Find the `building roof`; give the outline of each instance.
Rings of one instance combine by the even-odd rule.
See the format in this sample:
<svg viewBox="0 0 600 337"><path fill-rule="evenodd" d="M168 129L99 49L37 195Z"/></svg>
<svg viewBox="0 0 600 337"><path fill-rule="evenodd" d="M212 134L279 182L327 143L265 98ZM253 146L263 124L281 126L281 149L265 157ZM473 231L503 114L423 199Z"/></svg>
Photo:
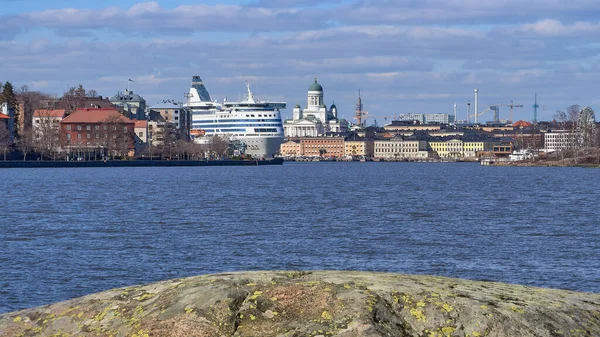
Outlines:
<svg viewBox="0 0 600 337"><path fill-rule="evenodd" d="M148 121L146 120L135 120L135 128L147 128L148 124Z"/></svg>
<svg viewBox="0 0 600 337"><path fill-rule="evenodd" d="M520 120L512 124L513 126L520 127L529 127L534 125L528 122L523 120Z"/></svg>
<svg viewBox="0 0 600 337"><path fill-rule="evenodd" d="M161 110L170 109L181 109L181 107L179 105L171 103L160 103L149 107L149 109Z"/></svg>
<svg viewBox="0 0 600 337"><path fill-rule="evenodd" d="M95 108L84 108L76 110L68 116L63 119L62 122L69 123L103 123L111 119L116 121L117 120L122 123L134 123L134 121L120 114L117 110L113 109Z"/></svg>
<svg viewBox="0 0 600 337"><path fill-rule="evenodd" d="M309 91L318 91L322 92L323 90L323 89L321 85L317 83L317 79L315 77L315 80L313 84L311 84L308 90Z"/></svg>
<svg viewBox="0 0 600 337"><path fill-rule="evenodd" d="M34 111L34 117L53 117L60 118L64 117L65 113L65 109L54 109L50 110L46 109L39 109Z"/></svg>
<svg viewBox="0 0 600 337"><path fill-rule="evenodd" d="M11 118L7 115L0 113L0 119L9 119Z"/></svg>
<svg viewBox="0 0 600 337"><path fill-rule="evenodd" d="M123 93L120 92L109 98L110 102L145 102L144 98L143 98L139 95L134 93L133 91L127 90Z"/></svg>

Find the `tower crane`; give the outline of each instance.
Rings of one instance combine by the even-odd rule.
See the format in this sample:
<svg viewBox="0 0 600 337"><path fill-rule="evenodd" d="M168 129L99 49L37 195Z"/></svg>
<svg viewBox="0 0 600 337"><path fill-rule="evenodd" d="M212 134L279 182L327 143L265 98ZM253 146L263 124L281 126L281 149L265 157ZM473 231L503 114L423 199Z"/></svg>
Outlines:
<svg viewBox="0 0 600 337"><path fill-rule="evenodd" d="M511 103L509 104L500 104L500 106L505 106L510 108L510 123L514 122L513 121L513 108L521 108L524 106L521 104L515 104L511 99Z"/></svg>
<svg viewBox="0 0 600 337"><path fill-rule="evenodd" d="M373 124L371 125L377 128L379 127L378 124L377 120L375 116L370 116L370 115L368 116L364 116L364 118L363 122L365 125L366 127L366 122L368 118L372 118L373 120Z"/></svg>

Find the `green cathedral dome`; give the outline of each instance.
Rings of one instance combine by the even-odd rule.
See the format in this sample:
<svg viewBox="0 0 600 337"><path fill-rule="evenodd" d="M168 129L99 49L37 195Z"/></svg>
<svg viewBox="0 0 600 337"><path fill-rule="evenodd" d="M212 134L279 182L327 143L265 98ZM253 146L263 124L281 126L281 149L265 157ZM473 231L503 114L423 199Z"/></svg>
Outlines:
<svg viewBox="0 0 600 337"><path fill-rule="evenodd" d="M311 84L308 90L309 91L318 91L322 92L323 90L323 89L321 85L317 83L317 79L315 77L315 80L313 84Z"/></svg>

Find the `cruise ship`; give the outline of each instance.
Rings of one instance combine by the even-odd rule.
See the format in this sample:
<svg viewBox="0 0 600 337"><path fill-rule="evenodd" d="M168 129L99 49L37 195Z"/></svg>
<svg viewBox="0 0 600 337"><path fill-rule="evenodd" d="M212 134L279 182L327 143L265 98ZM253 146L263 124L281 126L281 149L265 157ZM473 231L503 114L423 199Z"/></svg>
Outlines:
<svg viewBox="0 0 600 337"><path fill-rule="evenodd" d="M189 93L187 106L191 111L191 125L192 133L201 133L206 136L194 139L198 142L206 141L210 137L216 135L232 140L239 140L247 153L255 157L272 157L278 151L284 135L280 109L286 109L286 102L274 102L262 101L254 96L248 83L246 83L247 94L244 101L232 102L225 100L218 102L212 99L203 82L199 76L194 76Z"/></svg>

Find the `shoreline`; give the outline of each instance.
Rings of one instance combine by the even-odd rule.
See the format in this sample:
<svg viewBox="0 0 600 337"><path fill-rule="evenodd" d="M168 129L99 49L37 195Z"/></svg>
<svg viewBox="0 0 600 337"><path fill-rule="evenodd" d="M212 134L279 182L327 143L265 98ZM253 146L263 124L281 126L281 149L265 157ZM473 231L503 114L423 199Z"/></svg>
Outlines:
<svg viewBox="0 0 600 337"><path fill-rule="evenodd" d="M172 160L118 160L96 161L0 161L0 168L79 168L119 167L162 167L207 166L254 166L277 165L282 165L285 160L278 158L262 160Z"/></svg>

